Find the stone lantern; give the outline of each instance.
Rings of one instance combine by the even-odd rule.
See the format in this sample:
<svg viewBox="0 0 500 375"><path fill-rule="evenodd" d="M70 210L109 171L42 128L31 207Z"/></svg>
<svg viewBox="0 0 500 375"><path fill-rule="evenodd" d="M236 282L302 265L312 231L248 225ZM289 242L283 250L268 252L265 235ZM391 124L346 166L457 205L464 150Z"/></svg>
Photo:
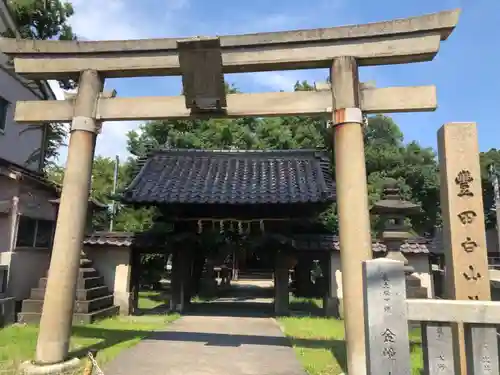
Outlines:
<svg viewBox="0 0 500 375"><path fill-rule="evenodd" d="M419 278L411 275L414 271L413 267L409 266L408 260L401 251L401 246L409 239L415 237L411 232L411 226L405 224L405 219L412 215L418 214L421 210L420 206L411 202L402 199L399 188L395 179L389 179L385 182L382 199L374 204L370 211L373 214L379 215L384 221L383 226L379 234L380 241L386 245L387 251L386 258L404 262L407 282L407 298L427 298L427 291L422 286Z"/></svg>
<svg viewBox="0 0 500 375"><path fill-rule="evenodd" d="M405 271L408 275L414 271L412 267L408 265L408 259L401 253L400 248L406 241L414 236L411 232L411 226L405 224L405 220L408 216L416 214L420 212L420 206L411 202L403 200L401 197L399 188L396 180L389 179L385 182L382 195L382 199L375 203L370 211L373 214L379 215L384 221L382 229L379 234L379 239L387 246L387 253L386 258L405 262Z"/></svg>

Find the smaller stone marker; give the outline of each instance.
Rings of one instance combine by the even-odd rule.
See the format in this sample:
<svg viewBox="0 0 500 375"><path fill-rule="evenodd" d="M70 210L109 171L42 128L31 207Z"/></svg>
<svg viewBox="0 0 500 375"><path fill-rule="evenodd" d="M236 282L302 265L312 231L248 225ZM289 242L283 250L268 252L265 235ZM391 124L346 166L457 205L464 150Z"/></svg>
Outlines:
<svg viewBox="0 0 500 375"><path fill-rule="evenodd" d="M465 324L464 328L465 334L465 340L467 367L467 374L474 375L487 375L500 374L498 346L497 341L497 333L495 327L482 325L470 324Z"/></svg>
<svg viewBox="0 0 500 375"><path fill-rule="evenodd" d="M367 375L411 375L410 350L407 315L405 275L403 262L386 259L376 259L363 262L364 305L365 313L366 351Z"/></svg>
<svg viewBox="0 0 500 375"><path fill-rule="evenodd" d="M422 325L422 345L424 365L424 374L429 375L455 375L453 341L453 337L451 323L433 322L424 322Z"/></svg>

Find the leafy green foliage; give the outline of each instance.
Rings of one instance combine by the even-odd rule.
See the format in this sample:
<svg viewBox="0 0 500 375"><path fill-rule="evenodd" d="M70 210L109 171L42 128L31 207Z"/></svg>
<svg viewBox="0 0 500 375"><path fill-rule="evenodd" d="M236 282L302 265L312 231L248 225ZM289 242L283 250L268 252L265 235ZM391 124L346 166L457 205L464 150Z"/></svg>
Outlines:
<svg viewBox="0 0 500 375"><path fill-rule="evenodd" d="M483 195L483 201L485 210L486 224L486 228L493 228L497 225L496 218L496 213L492 209L494 206L494 195L492 182L489 175L489 166L493 164L498 172L500 169L500 150L493 148L486 152L481 153L480 157L481 171ZM500 179L500 172L499 177Z"/></svg>
<svg viewBox="0 0 500 375"><path fill-rule="evenodd" d="M92 176L91 197L100 202L109 205L112 203L113 193L113 184L115 160L107 157L97 156L94 160ZM150 228L152 224L153 209L143 209L135 210L129 207L123 207L116 201L116 209L114 217L114 230L131 232L138 231L142 231ZM125 162L118 167L117 191L122 190L130 181L130 177L132 172L130 162ZM93 230L108 230L112 213L100 212L93 215ZM48 179L62 185L64 173L64 168L56 165L52 165L47 170Z"/></svg>
<svg viewBox="0 0 500 375"><path fill-rule="evenodd" d="M72 40L77 39L68 22L69 19L74 13L73 7L70 1L52 0L8 0L7 4L17 26L21 38L44 40L56 38L60 40Z"/></svg>
<svg viewBox="0 0 500 375"><path fill-rule="evenodd" d="M166 145L173 148L224 149L288 149L292 148L329 149L333 146L333 130L327 128L325 119L320 117L307 117L292 116L288 117L159 121L152 121L141 125L139 131L131 131L128 135L128 149L135 157L130 159L120 167L120 178L119 189L125 187L131 180L137 159L146 155L149 150ZM435 152L430 148L421 147L416 141L405 143L402 132L392 119L385 116L378 115L369 117L364 137L369 198L370 205L380 199L384 184L388 178L398 180L403 198L421 205L422 213L412 218L413 229L420 235L432 234L435 226L440 224L439 189L438 167ZM116 217L116 229L129 231L144 230L152 226L155 210L138 210L131 207L121 207ZM108 202L111 191L113 163L112 159L97 158L94 167L93 193L95 197ZM493 161L500 166L500 152L494 149L481 155L481 163L483 170L483 185L485 196L485 206L489 211L493 202L491 185L487 180L487 165ZM321 214L320 220L331 232L338 232L338 220L335 204ZM310 90L311 86L305 82L295 84L295 90ZM374 231L381 225L378 217L372 217L372 227ZM488 217L488 223L494 223L493 212ZM235 87L228 87L228 92L236 92Z"/></svg>
<svg viewBox="0 0 500 375"><path fill-rule="evenodd" d="M27 39L44 40L52 39L67 40L75 40L76 36L73 32L69 22L70 17L74 14L74 9L70 1L53 0L8 0L6 3L17 27L17 30L21 38ZM67 135L67 131L63 124L54 123L43 125L30 127L27 131L39 130L44 126L46 133L46 139L44 147L45 151L44 158L44 167L49 166L51 160L56 159ZM60 81L61 88L67 89L75 87L75 82L71 80ZM40 158L41 149L37 149L28 159L26 165ZM9 30L2 36L11 37L15 37L14 30Z"/></svg>
<svg viewBox="0 0 500 375"><path fill-rule="evenodd" d="M173 148L226 149L232 148L241 149L290 149L295 148L324 149L333 147L333 137L332 130L327 128L325 119L320 117L293 117L226 119L167 121L154 121L142 125L139 131L130 131L128 146L130 152L137 156L144 156L149 149L159 147L166 144ZM434 227L439 221L439 189L435 154L431 148L423 148L415 142L405 144L402 132L390 117L374 116L369 118L369 124L365 131L366 162L370 205L379 199L385 179L390 178L398 179L404 198L422 205L423 214L412 219L415 230L420 233L432 233ZM338 232L338 221L335 204L320 216L327 228L334 232ZM295 91L305 91L314 89L306 82L296 82Z"/></svg>
<svg viewBox="0 0 500 375"><path fill-rule="evenodd" d="M438 170L435 152L430 148L423 148L416 142L404 143L403 135L397 125L388 117L379 115L369 118L368 126L365 132L365 149L369 196L369 203L373 204L380 199L384 183L389 178L397 180L403 198L409 200L422 206L422 214L412 218L412 224L417 233L422 234L426 233L431 234L435 226L440 222L439 207L439 187ZM374 221L372 228L379 227L378 223Z"/></svg>

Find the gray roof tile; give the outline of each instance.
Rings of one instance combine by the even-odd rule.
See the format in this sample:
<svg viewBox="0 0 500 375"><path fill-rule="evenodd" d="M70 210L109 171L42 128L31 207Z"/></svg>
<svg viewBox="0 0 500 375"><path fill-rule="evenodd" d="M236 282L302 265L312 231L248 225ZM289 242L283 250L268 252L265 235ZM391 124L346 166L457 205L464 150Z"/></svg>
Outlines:
<svg viewBox="0 0 500 375"><path fill-rule="evenodd" d="M153 153L147 158L133 181L124 192L122 202L127 203L160 204L201 204L205 203L214 204L323 203L333 202L335 198L335 187L330 169L330 158L327 152L312 150L233 151L193 150L161 150Z"/></svg>

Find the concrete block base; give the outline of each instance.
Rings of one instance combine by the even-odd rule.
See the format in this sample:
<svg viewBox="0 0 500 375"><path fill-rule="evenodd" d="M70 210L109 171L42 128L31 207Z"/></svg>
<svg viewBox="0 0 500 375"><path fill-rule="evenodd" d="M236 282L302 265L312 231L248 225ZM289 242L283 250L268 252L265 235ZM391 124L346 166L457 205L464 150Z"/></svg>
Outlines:
<svg viewBox="0 0 500 375"><path fill-rule="evenodd" d="M81 363L78 358L73 358L73 359L60 363L48 365L38 365L32 362L27 362L23 363L20 367L20 374L27 375L54 375L67 374L69 375L75 373L77 369L79 369Z"/></svg>
<svg viewBox="0 0 500 375"><path fill-rule="evenodd" d="M340 312L339 299L336 297L324 297L323 300L323 308L324 316L329 317L340 318Z"/></svg>

